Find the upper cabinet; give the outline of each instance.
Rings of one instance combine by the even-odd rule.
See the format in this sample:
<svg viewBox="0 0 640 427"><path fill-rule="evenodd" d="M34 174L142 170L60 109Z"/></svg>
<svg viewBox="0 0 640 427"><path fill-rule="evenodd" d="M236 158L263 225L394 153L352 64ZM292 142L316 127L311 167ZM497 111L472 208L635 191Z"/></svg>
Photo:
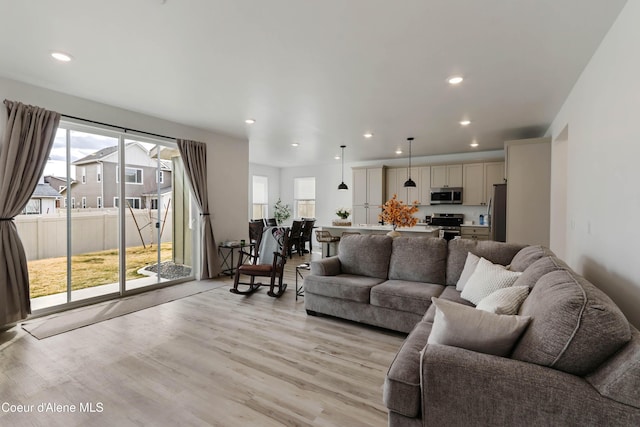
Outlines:
<svg viewBox="0 0 640 427"><path fill-rule="evenodd" d="M411 179L416 183L416 187L404 187L404 183L408 178L408 168L389 168L386 172L386 200L392 198L394 194L407 205L417 201L419 205L429 205L430 201L430 186L431 174L429 166L411 167Z"/></svg>
<svg viewBox="0 0 640 427"><path fill-rule="evenodd" d="M374 224L378 222L377 216L381 211L380 206L384 203L385 189L385 166L380 167L364 168L353 168L353 202L352 221L356 224Z"/></svg>
<svg viewBox="0 0 640 427"><path fill-rule="evenodd" d="M430 187L440 188L445 187L463 187L463 164L454 164L452 165L445 165L431 166L431 180Z"/></svg>
<svg viewBox="0 0 640 427"><path fill-rule="evenodd" d="M505 181L505 162L493 162L489 163L484 163L484 171L485 193L485 204L488 204L493 196L493 186L496 184L503 184Z"/></svg>
<svg viewBox="0 0 640 427"><path fill-rule="evenodd" d="M485 188L483 180L484 176L484 164L482 163L463 164L463 205L483 205L485 201Z"/></svg>
<svg viewBox="0 0 640 427"><path fill-rule="evenodd" d="M487 163L472 163L463 165L463 205L483 206L488 205L493 193L493 184L504 183L504 162L491 162Z"/></svg>

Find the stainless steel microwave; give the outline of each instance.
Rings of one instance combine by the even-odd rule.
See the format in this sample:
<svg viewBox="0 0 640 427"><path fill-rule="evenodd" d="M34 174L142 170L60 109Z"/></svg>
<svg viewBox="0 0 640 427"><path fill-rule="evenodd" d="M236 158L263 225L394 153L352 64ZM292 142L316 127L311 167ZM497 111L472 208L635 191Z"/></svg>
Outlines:
<svg viewBox="0 0 640 427"><path fill-rule="evenodd" d="M442 188L431 188L430 202L432 205L441 204L462 204L462 188L458 187L446 187Z"/></svg>

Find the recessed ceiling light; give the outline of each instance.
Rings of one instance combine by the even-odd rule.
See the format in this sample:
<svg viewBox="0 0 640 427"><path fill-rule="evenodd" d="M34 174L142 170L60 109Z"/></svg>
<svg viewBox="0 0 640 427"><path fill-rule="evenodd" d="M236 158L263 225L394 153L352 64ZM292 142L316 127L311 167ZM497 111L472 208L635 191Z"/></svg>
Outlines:
<svg viewBox="0 0 640 427"><path fill-rule="evenodd" d="M338 155L337 155L335 156L334 157L335 160L339 160L342 158Z"/></svg>
<svg viewBox="0 0 640 427"><path fill-rule="evenodd" d="M478 143L476 140L473 140L470 145L470 146L476 148L474 147L478 147L479 144Z"/></svg>
<svg viewBox="0 0 640 427"><path fill-rule="evenodd" d="M402 154L402 150L400 149L398 149L394 152L399 155L400 154Z"/></svg>
<svg viewBox="0 0 640 427"><path fill-rule="evenodd" d="M53 58L59 61L64 62L68 62L72 60L72 56L68 54L61 52L52 52L51 55Z"/></svg>
<svg viewBox="0 0 640 427"><path fill-rule="evenodd" d="M297 147L299 146L299 143L294 143L296 142L290 144L292 145L290 146Z"/></svg>
<svg viewBox="0 0 640 427"><path fill-rule="evenodd" d="M457 85L461 83L463 81L463 77L459 76L451 76L453 77L449 77L448 82L452 85Z"/></svg>
<svg viewBox="0 0 640 427"><path fill-rule="evenodd" d="M246 119L245 122L247 124L253 124L257 121L254 119L248 118L250 119Z"/></svg>
<svg viewBox="0 0 640 427"><path fill-rule="evenodd" d="M472 122L469 120L463 120L458 123L462 126L467 126Z"/></svg>
<svg viewBox="0 0 640 427"><path fill-rule="evenodd" d="M371 138L373 137L373 133L368 132L362 135L366 138Z"/></svg>

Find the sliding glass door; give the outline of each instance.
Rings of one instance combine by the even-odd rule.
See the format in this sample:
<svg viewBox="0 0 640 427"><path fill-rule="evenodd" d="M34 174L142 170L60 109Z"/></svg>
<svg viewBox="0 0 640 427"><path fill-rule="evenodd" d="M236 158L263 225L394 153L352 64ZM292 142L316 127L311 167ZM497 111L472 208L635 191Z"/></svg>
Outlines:
<svg viewBox="0 0 640 427"><path fill-rule="evenodd" d="M192 270L193 221L189 192L178 150L174 144L143 138L132 139L123 133L72 124L61 124L56 136L53 149L42 178L23 213L16 218L16 225L23 241L28 260L32 310L45 309L88 299L122 295L127 291L193 277Z"/></svg>

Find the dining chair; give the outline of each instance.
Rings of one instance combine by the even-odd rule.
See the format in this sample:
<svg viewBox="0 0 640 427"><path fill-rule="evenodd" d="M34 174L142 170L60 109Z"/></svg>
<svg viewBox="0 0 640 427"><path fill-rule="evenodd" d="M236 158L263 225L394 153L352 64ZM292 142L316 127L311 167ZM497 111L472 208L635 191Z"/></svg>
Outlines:
<svg viewBox="0 0 640 427"><path fill-rule="evenodd" d="M309 253L313 252L312 251L312 234L316 219L312 218L308 218L303 221L302 231L300 239L301 254L303 255L306 242L310 243L309 244Z"/></svg>

